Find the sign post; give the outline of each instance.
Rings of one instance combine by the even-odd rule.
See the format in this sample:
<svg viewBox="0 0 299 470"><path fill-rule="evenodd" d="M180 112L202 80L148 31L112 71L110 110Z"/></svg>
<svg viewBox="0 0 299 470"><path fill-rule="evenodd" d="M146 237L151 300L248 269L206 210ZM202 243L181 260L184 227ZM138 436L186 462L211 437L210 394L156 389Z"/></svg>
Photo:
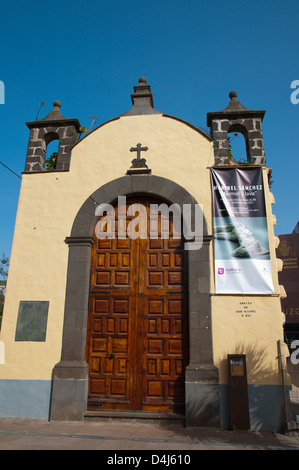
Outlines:
<svg viewBox="0 0 299 470"><path fill-rule="evenodd" d="M250 427L249 404L248 395L247 374L246 367L246 356L242 355L228 354L228 370L229 388L230 410L230 418L231 428L234 430L248 430Z"/></svg>

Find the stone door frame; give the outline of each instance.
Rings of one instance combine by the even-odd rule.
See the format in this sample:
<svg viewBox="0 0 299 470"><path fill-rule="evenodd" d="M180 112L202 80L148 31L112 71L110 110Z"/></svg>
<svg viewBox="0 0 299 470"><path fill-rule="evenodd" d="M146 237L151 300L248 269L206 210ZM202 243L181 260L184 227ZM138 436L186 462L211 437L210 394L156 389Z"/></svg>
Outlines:
<svg viewBox="0 0 299 470"><path fill-rule="evenodd" d="M82 421L87 407L88 385L88 366L85 361L89 294L91 248L94 242L93 233L98 217L94 216L97 205L104 203L113 204L119 196L148 195L157 197L171 204L178 204L182 210L184 204L190 204L193 208L197 203L190 193L173 181L154 175L132 175L121 177L104 185L93 193L81 207L74 221L70 237L65 238L69 248L69 252L61 360L53 369L53 373L50 420ZM189 353L190 361L185 373L186 426L217 426L220 422L219 373L213 362L213 354L210 279L210 244L212 236L208 234L207 224L204 218L202 247L198 250L188 250L189 302Z"/></svg>

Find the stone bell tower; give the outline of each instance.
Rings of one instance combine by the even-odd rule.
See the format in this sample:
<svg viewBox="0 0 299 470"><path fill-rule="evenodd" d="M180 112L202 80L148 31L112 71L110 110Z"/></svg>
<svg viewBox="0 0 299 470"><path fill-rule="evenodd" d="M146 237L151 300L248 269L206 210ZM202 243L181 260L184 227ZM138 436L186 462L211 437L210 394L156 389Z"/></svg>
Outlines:
<svg viewBox="0 0 299 470"><path fill-rule="evenodd" d="M237 92L231 91L229 95L231 100L229 104L224 110L216 112L211 112L207 113L207 125L211 127L214 146L215 165L231 165L232 161L229 157L229 147L228 134L232 132L240 132L244 137L246 145L247 163L251 165L265 165L266 161L265 159L264 144L262 129L262 121L265 114L265 110L260 110L256 111L245 108L237 99Z"/></svg>
<svg viewBox="0 0 299 470"><path fill-rule="evenodd" d="M30 130L30 133L25 168L25 173L38 172L44 171L44 164L46 157L47 145L54 140L59 140L58 156L55 171L68 171L70 166L71 149L73 145L77 140L80 127L80 122L76 119L65 118L60 111L61 103L57 99L53 104L54 108L50 112L45 118L31 122L25 123Z"/></svg>

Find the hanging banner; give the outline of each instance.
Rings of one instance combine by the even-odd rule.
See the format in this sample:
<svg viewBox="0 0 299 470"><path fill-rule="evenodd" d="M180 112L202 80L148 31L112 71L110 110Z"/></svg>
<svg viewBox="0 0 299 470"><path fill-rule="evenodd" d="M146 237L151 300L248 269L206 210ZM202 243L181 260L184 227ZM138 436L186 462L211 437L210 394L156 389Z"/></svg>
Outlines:
<svg viewBox="0 0 299 470"><path fill-rule="evenodd" d="M270 294L274 293L271 270L267 224L262 173L262 168L254 168L240 169L234 168L232 169L211 169L211 178L213 201L213 220L215 267L215 287L216 293L245 294Z"/></svg>

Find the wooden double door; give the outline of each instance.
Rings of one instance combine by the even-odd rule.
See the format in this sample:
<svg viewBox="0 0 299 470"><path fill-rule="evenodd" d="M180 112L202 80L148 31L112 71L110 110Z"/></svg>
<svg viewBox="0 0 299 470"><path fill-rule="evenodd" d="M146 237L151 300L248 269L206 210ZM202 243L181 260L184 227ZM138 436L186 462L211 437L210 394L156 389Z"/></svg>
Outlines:
<svg viewBox="0 0 299 470"><path fill-rule="evenodd" d="M96 239L92 249L90 299L86 359L89 365L89 385L88 410L110 409L166 411L184 412L185 368L188 362L187 259L183 247L183 239L173 238L173 219L169 221L169 238L162 238L163 225L168 223L168 219L159 215L158 222L150 221L150 205L162 202L149 199L127 200L126 211L134 203L135 215L122 215L127 228L138 214L145 213L147 229L143 238L118 237L119 227L118 210L115 206L115 238ZM157 222L158 238L151 238L150 233ZM142 211L138 212L138 204L142 204Z"/></svg>

